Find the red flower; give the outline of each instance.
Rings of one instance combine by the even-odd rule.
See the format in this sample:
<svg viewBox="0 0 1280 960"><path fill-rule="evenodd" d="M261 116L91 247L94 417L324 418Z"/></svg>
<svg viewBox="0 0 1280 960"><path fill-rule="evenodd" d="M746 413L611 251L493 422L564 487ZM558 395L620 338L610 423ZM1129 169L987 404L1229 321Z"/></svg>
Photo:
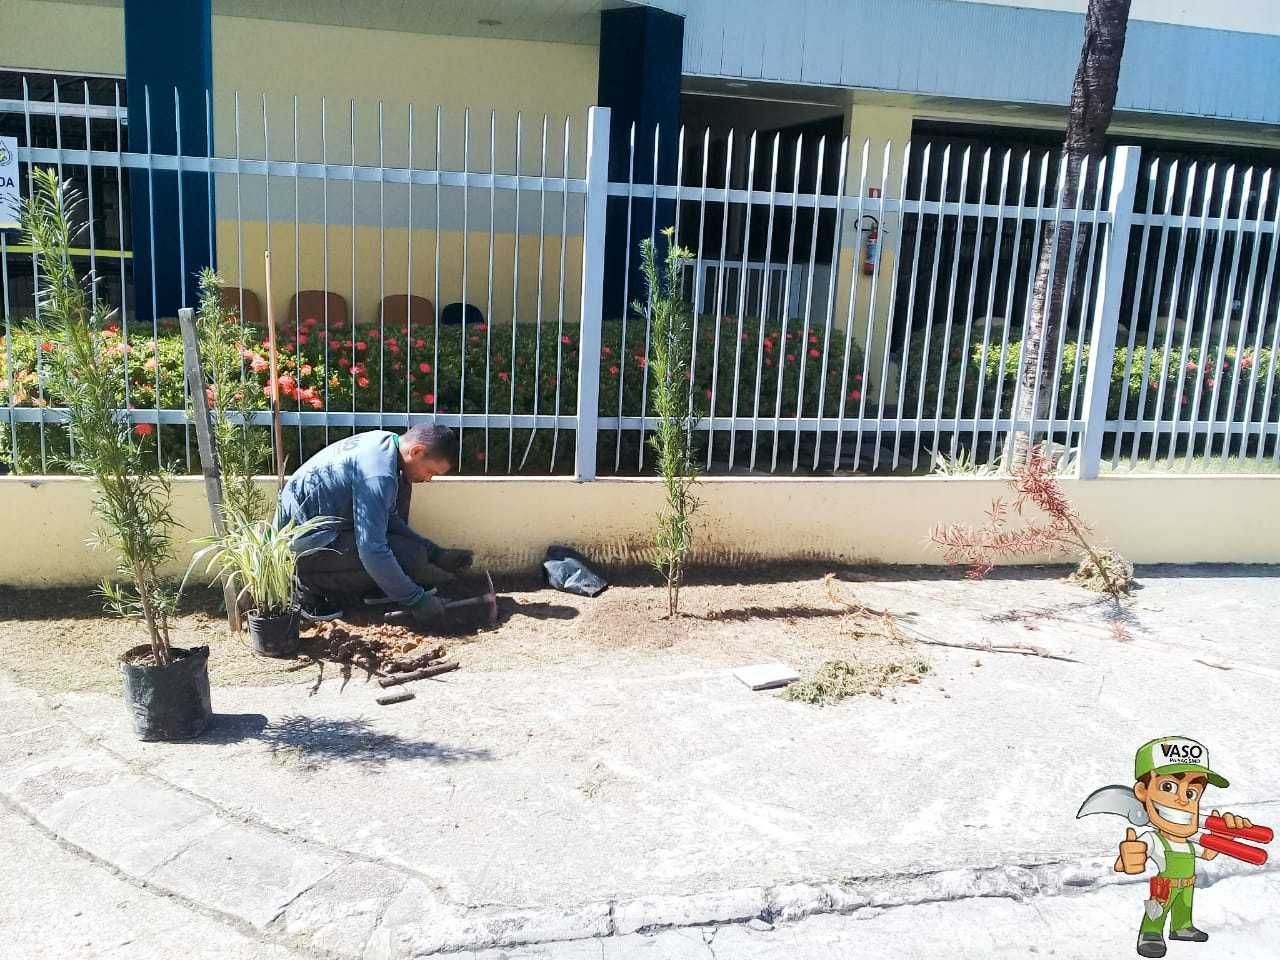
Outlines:
<svg viewBox="0 0 1280 960"><path fill-rule="evenodd" d="M419 364L418 368L420 372L424 373L429 373L433 370L430 364L426 362Z"/></svg>
<svg viewBox="0 0 1280 960"><path fill-rule="evenodd" d="M286 395L291 395L296 388L296 380L290 375L285 375L279 376L279 386Z"/></svg>
<svg viewBox="0 0 1280 960"><path fill-rule="evenodd" d="M503 382L509 382L509 374L505 371L500 371L498 374L498 378Z"/></svg>
<svg viewBox="0 0 1280 960"><path fill-rule="evenodd" d="M49 341L43 341L40 345L41 352L50 353L55 350L55 344Z"/></svg>
<svg viewBox="0 0 1280 960"><path fill-rule="evenodd" d="M323 400L317 397L313 397L308 401L312 408L316 410L323 409L324 404Z"/></svg>
<svg viewBox="0 0 1280 960"><path fill-rule="evenodd" d="M393 337L394 338L387 338L385 342L387 347L394 349L398 347L398 339Z"/></svg>
<svg viewBox="0 0 1280 960"><path fill-rule="evenodd" d="M858 373L860 374L855 374L854 378L855 382L861 382L863 378L862 374Z"/></svg>
<svg viewBox="0 0 1280 960"><path fill-rule="evenodd" d="M478 343L480 339L479 336L473 335L468 338L471 343Z"/></svg>
<svg viewBox="0 0 1280 960"><path fill-rule="evenodd" d="M425 393L422 399L426 404L434 406L436 399L434 393Z"/></svg>
<svg viewBox="0 0 1280 960"><path fill-rule="evenodd" d="M619 368L616 364L609 367L609 373L614 376L618 376L619 372Z"/></svg>
<svg viewBox="0 0 1280 960"><path fill-rule="evenodd" d="M482 323L475 326L474 329L480 332L484 332L488 329L487 324Z"/></svg>
<svg viewBox="0 0 1280 960"><path fill-rule="evenodd" d="M308 335L304 333L300 333L297 338L297 343L300 345L305 345L308 343L309 339Z"/></svg>
<svg viewBox="0 0 1280 960"><path fill-rule="evenodd" d="M347 357L343 356L338 359L338 365L342 368L346 368L350 367L350 361Z"/></svg>
<svg viewBox="0 0 1280 960"><path fill-rule="evenodd" d="M786 363L794 363L796 358L794 353L790 353L786 355Z"/></svg>
<svg viewBox="0 0 1280 960"><path fill-rule="evenodd" d="M1198 369L1195 361L1189 361L1186 366L1186 370L1189 372L1194 372Z"/></svg>
<svg viewBox="0 0 1280 960"><path fill-rule="evenodd" d="M337 340L329 340L329 348L332 350L337 350L342 347L342 343Z"/></svg>
<svg viewBox="0 0 1280 960"><path fill-rule="evenodd" d="M858 400L861 396L860 390L854 389L849 394L849 399L854 400Z"/></svg>
<svg viewBox="0 0 1280 960"><path fill-rule="evenodd" d="M139 423L134 426L134 433L140 437L148 437L154 432L154 428L152 424L148 423Z"/></svg>
<svg viewBox="0 0 1280 960"><path fill-rule="evenodd" d="M118 335L119 327L114 324L110 324L105 326L103 331L105 335L112 336Z"/></svg>
<svg viewBox="0 0 1280 960"><path fill-rule="evenodd" d="M367 350L367 345L366 341L355 341L355 348L359 351L363 351Z"/></svg>
<svg viewBox="0 0 1280 960"><path fill-rule="evenodd" d="M206 387L206 398L208 403L211 404L215 403L216 393L214 387Z"/></svg>
<svg viewBox="0 0 1280 960"><path fill-rule="evenodd" d="M567 335L563 335L561 338L561 343L567 345L571 343L570 337Z"/></svg>
<svg viewBox="0 0 1280 960"><path fill-rule="evenodd" d="M425 347L425 340L421 339L414 339L414 348L421 349Z"/></svg>
<svg viewBox="0 0 1280 960"><path fill-rule="evenodd" d="M371 384L367 377L362 376L357 379L357 385L362 388L366 388Z"/></svg>
<svg viewBox="0 0 1280 960"><path fill-rule="evenodd" d="M601 347L602 356L607 357L612 355L612 349L606 345Z"/></svg>
<svg viewBox="0 0 1280 960"><path fill-rule="evenodd" d="M808 351L809 358L820 358L820 351L816 349L812 348Z"/></svg>
<svg viewBox="0 0 1280 960"><path fill-rule="evenodd" d="M319 321L316 317L309 317L303 320L303 325L309 328L313 328L317 325Z"/></svg>
<svg viewBox="0 0 1280 960"><path fill-rule="evenodd" d="M261 373L267 370L270 365L266 359L260 356L255 355L250 366L255 373Z"/></svg>
<svg viewBox="0 0 1280 960"><path fill-rule="evenodd" d="M772 339L766 338L763 342L766 351L771 351L775 348Z"/></svg>

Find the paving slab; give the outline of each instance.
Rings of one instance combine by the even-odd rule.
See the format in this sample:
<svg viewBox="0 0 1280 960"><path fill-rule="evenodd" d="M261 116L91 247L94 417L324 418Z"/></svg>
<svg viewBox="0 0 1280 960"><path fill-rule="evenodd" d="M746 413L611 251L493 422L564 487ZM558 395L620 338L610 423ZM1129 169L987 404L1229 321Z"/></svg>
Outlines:
<svg viewBox="0 0 1280 960"><path fill-rule="evenodd" d="M0 956L17 960L152 960L181 957L185 960L302 960L311 954L300 953L194 911L170 897L131 883L106 867L76 854L18 815L0 807L0 928L3 938Z"/></svg>

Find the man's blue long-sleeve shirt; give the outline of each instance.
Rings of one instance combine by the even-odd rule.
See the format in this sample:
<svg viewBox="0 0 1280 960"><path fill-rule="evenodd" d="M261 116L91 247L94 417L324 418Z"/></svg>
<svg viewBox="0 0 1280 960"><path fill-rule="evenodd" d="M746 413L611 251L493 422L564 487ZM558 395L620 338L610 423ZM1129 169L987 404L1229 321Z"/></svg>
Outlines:
<svg viewBox="0 0 1280 960"><path fill-rule="evenodd" d="M403 606L418 602L426 591L405 574L388 543L388 532L421 539L400 516L396 509L400 482L399 437L388 431L369 431L330 445L305 462L287 483L279 498L277 524L298 523L321 517L336 517L335 521L299 539L294 548L299 553L329 546L343 530L353 530L360 562L389 599Z"/></svg>

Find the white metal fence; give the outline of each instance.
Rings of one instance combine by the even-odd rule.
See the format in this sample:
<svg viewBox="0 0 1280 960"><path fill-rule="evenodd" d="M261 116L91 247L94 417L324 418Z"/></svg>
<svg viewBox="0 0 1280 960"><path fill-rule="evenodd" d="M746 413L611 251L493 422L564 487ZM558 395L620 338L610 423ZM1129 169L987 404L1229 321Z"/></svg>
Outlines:
<svg viewBox="0 0 1280 960"><path fill-rule="evenodd" d="M440 421L462 432L463 472L628 473L646 470L651 329L647 312L634 313L636 252L613 225L657 238L668 223L696 256L687 285L693 311L690 406L704 467L714 472L923 472L937 462L994 463L1013 431L1053 441L1080 475L1175 466L1257 469L1280 463L1275 274L1280 208L1271 170L1165 161L1125 146L1083 173L1073 194L1056 152L825 141L784 143L780 133L727 139L723 169L713 168L711 132L655 131L653 157L639 156L633 129L627 178L609 180L610 112L594 107L587 120L431 114L316 104L275 117L267 100L229 104L229 132L214 131L215 103L196 105L217 138L205 157L129 151L125 107L87 103L0 102L0 113L23 117L22 170L50 164L86 187L87 245L77 258L119 308L117 343L129 395L127 414L164 462L192 465L177 337L161 317L140 321L155 291L134 289L127 235L128 185L177 184L180 216L185 186L203 180L217 266L241 315L265 316L262 255L271 250L292 463L347 430ZM67 451L58 398L46 396L35 299L36 259L16 235L0 235L4 290L7 457L18 471L52 471ZM1065 244L1063 300L1034 359L1020 349L1032 310L1039 245ZM606 300L606 247L625 242L621 287ZM246 390L263 388L260 338L244 344ZM651 183L663 137L675 142L674 181ZM53 116L53 144L32 137L32 119ZM98 248L110 215L120 244L111 257ZM67 121L85 126L83 148L61 142ZM132 105L133 123L150 124L155 103ZM115 135L109 150L90 128L94 122ZM108 178L117 196L101 203Z"/></svg>

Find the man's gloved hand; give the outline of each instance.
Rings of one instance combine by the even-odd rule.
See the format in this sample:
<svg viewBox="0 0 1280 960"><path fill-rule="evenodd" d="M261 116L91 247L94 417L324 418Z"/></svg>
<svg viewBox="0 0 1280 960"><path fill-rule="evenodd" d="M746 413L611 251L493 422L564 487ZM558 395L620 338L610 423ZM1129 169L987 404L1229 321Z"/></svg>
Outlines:
<svg viewBox="0 0 1280 960"><path fill-rule="evenodd" d="M463 570L470 568L473 562L473 551L464 549L443 549L435 560L435 565L448 572L455 574Z"/></svg>
<svg viewBox="0 0 1280 960"><path fill-rule="evenodd" d="M419 627L426 627L437 623L443 616L445 612L445 604L432 592L425 592L421 598L416 602L407 606L405 610L412 618L415 625Z"/></svg>

